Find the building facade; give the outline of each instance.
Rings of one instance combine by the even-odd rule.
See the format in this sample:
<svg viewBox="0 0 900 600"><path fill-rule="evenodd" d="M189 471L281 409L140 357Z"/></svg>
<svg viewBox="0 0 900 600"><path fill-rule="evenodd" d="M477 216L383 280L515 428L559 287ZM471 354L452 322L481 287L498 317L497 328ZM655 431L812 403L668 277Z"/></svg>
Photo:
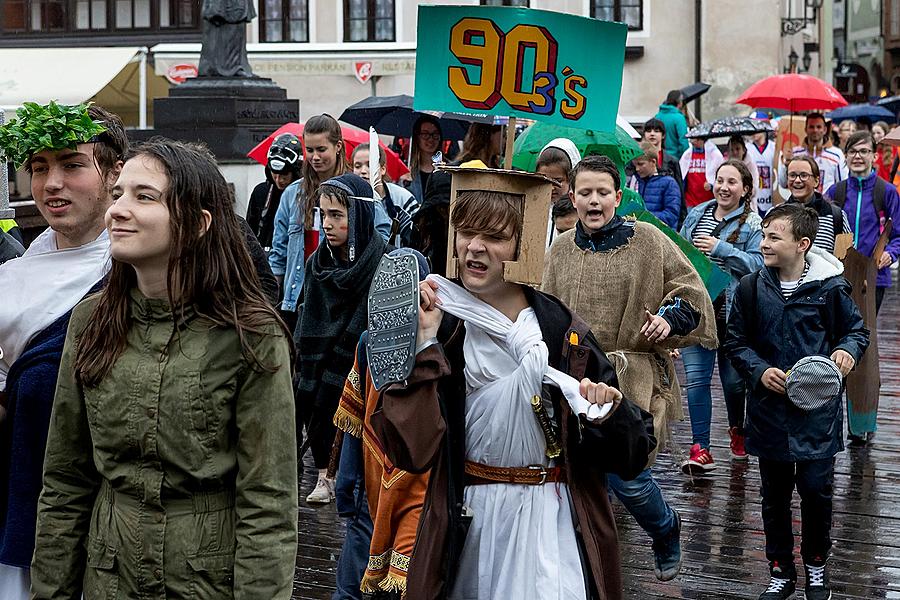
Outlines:
<svg viewBox="0 0 900 600"><path fill-rule="evenodd" d="M818 51L832 46L831 0L608 0L454 0L442 4L524 6L623 22L629 26L619 113L636 124L654 115L667 92L701 80L713 85L710 91L690 107L701 120L749 111L733 103L739 94L757 79L793 68L830 79L833 68L830 52ZM7 53L65 49L65 55L44 67L32 68L30 76L39 78L30 89L56 95L54 71L70 74L74 82L65 86L70 93L99 103L122 115L128 126L153 125L152 101L196 73L203 25L199 0L0 0L0 65L20 60ZM338 117L345 107L371 95L414 94L418 6L435 0L246 0L254 3L259 17L247 25L248 53L255 74L272 79L300 102L301 120L324 111ZM98 55L97 47L123 47L129 50L91 69L92 78L81 72L85 57ZM16 85L4 85L4 66L0 66L0 106L35 99L15 96Z"/></svg>
<svg viewBox="0 0 900 600"><path fill-rule="evenodd" d="M744 87L764 76L782 71L791 47L802 53L821 28L819 23L808 24L790 39L780 35L782 20L797 10L793 7L823 0L719 0L710 3L699 0L455 0L443 4L524 6L625 22L629 28L620 113L635 122L653 115L668 91L703 79L714 87L694 110L707 118L742 111L731 103ZM248 26L248 51L255 73L273 79L301 102L301 118L322 112L339 114L344 107L370 95L413 94L418 0L252 0L260 16ZM148 80L146 101L137 94L134 72L120 78L116 94L97 92L93 98L122 113L129 125L139 125L137 104L144 101L152 125L152 100L190 74L198 62L202 24L198 0L0 0L0 48L126 46L147 48ZM810 73L819 71L817 60Z"/></svg>

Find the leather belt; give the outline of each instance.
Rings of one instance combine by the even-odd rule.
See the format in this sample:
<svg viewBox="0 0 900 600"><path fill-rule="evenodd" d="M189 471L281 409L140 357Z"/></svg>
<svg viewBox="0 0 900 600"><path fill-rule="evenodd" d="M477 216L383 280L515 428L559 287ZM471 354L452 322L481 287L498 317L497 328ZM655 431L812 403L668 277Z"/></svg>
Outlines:
<svg viewBox="0 0 900 600"><path fill-rule="evenodd" d="M524 467L497 467L466 460L465 465L465 485L477 485L503 483L533 485L541 485L547 483L566 483L565 471L560 467L548 467L537 464Z"/></svg>

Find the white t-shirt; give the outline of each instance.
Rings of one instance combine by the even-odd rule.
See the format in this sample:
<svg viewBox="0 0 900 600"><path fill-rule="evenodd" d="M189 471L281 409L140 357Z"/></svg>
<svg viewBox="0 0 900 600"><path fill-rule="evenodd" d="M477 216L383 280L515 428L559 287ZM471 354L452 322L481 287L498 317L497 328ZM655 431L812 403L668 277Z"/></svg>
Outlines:
<svg viewBox="0 0 900 600"><path fill-rule="evenodd" d="M772 167L775 154L775 143L769 139L761 150L752 142L746 145L749 158L756 164L758 173L757 192L756 200L758 210L761 216L765 215L772 205L773 184Z"/></svg>

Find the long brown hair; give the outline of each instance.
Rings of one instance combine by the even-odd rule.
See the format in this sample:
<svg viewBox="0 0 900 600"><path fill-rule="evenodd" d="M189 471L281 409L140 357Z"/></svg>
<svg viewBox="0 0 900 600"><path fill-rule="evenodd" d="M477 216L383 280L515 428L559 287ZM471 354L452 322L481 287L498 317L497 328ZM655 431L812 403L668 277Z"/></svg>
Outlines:
<svg viewBox="0 0 900 600"><path fill-rule="evenodd" d="M716 176L722 167L726 166L730 166L736 169L739 173L741 177L742 186L750 190L739 199L743 206L743 211L739 219L738 226L729 236L726 241L732 244L736 242L740 234L741 228L752 213L751 201L754 194L753 184L754 180L750 170L742 160L734 159L728 159L719 165L716 171Z"/></svg>
<svg viewBox="0 0 900 600"><path fill-rule="evenodd" d="M204 147L160 138L155 138L128 151L125 161L141 156L150 157L160 164L168 178L168 187L163 194L170 214L171 250L168 264L167 291L174 321L184 320L186 306L192 306L196 312L216 325L236 328L244 356L259 368L272 371L286 365L264 365L257 358L247 337L248 333L265 334L264 327L279 323L287 339L291 337L279 315L265 299L243 235L233 209L233 195L210 153ZM126 347L128 333L132 323L130 290L137 285L136 273L132 265L113 259L107 282L79 343L75 361L75 377L86 387L94 387L106 376ZM203 235L203 209L212 215L211 226ZM177 336L177 328L173 323L173 336Z"/></svg>
<svg viewBox="0 0 900 600"><path fill-rule="evenodd" d="M436 127L441 137L438 144L438 151L441 151L443 142L442 128L438 119L430 115L425 114L420 116L413 125L412 135L410 141L410 153L408 166L410 170L410 176L415 180L419 175L420 154L421 150L418 139L421 132L422 124L429 123ZM433 157L426 157L430 160Z"/></svg>
<svg viewBox="0 0 900 600"><path fill-rule="evenodd" d="M491 149L491 137L501 126L478 123L472 123L463 141L463 151L457 160L460 164L472 160L481 160L488 168L500 168L499 155L490 155Z"/></svg>
<svg viewBox="0 0 900 600"><path fill-rule="evenodd" d="M330 177L342 175L349 170L346 152L346 145L343 140L341 128L337 120L327 113L311 117L303 126L304 148L306 135L326 134L329 142L335 145L339 145L335 162L334 170ZM313 212L317 202L316 191L323 181L318 174L312 167L311 162L308 156L303 162L303 168L302 195L298 195L297 199L301 204L301 212L304 216L304 223L306 228L311 228L313 224Z"/></svg>

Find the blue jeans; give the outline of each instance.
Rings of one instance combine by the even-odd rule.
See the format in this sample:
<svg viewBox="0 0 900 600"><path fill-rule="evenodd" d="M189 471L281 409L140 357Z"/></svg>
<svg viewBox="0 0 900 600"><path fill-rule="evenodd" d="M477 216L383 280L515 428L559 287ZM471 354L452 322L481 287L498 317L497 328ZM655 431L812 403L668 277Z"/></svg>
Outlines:
<svg viewBox="0 0 900 600"><path fill-rule="evenodd" d="M331 600L362 600L360 584L368 563L373 526L369 512L364 480L364 472L361 440L349 434L344 434L339 467L335 486L336 506L339 515L347 518L347 528L345 540L337 562L336 575L336 589Z"/></svg>
<svg viewBox="0 0 900 600"><path fill-rule="evenodd" d="M671 532L676 523L675 513L662 496L660 487L652 476L650 468L643 470L634 480L626 481L611 473L607 474L608 486L640 525L654 541L662 538Z"/></svg>
<svg viewBox="0 0 900 600"><path fill-rule="evenodd" d="M729 427L737 427L743 429L746 390L744 382L722 350L709 350L699 345L694 345L681 350L687 380L685 386L692 431L692 442L704 448L709 448L712 410L711 383L714 366L718 358L719 373L724 395L728 417ZM724 339L724 330L720 335L720 340Z"/></svg>

